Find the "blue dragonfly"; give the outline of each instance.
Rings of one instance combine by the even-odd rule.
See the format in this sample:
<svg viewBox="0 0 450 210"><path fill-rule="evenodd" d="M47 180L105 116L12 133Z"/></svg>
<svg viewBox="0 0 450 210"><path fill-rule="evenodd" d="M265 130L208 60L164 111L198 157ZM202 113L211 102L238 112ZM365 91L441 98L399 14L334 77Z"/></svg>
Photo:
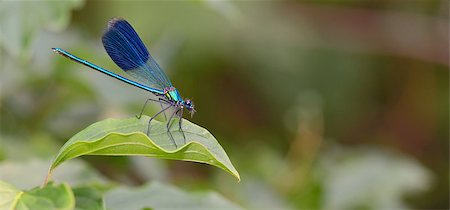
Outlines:
<svg viewBox="0 0 450 210"><path fill-rule="evenodd" d="M195 112L194 103L188 99L183 99L178 91L173 85L163 70L152 57L134 29L126 20L118 18L112 18L108 23L108 27L103 36L102 40L105 50L113 61L128 75L133 79L130 79L112 72L80 58L75 56L64 50L59 48L52 48L53 51L70 59L126 83L150 92L156 96L158 100L150 98L146 100L139 115L135 116L140 119L146 106L149 101L157 102L161 105L161 110L151 117L148 122L147 135L149 135L151 126L151 121L163 112L166 120L167 133L173 144L177 147L177 145L170 130L174 116L179 118L178 127L183 136L184 143L186 143L185 135L182 129L182 118L184 107L188 110L192 117ZM165 112L171 108L174 108L168 119Z"/></svg>

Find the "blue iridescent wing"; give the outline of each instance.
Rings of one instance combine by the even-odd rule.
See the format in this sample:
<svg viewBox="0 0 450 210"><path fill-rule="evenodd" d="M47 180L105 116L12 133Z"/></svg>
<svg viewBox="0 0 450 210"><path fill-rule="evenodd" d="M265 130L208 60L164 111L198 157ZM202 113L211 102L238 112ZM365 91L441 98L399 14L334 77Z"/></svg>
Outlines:
<svg viewBox="0 0 450 210"><path fill-rule="evenodd" d="M173 86L165 73L152 57L141 40L138 35L129 23L125 20L117 18L113 18L108 23L108 28L102 38L103 44L105 49L113 61L122 69L135 80L147 86L158 89L163 90L168 87Z"/></svg>

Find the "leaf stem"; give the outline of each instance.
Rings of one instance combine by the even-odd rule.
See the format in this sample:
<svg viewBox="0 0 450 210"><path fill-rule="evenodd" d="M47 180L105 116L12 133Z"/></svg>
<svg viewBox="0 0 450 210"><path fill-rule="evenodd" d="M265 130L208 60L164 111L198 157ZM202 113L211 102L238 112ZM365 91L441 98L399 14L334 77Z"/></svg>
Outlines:
<svg viewBox="0 0 450 210"><path fill-rule="evenodd" d="M53 170L54 169L49 169L49 170L46 177L45 178L45 179L41 187L42 188L46 186L52 174Z"/></svg>

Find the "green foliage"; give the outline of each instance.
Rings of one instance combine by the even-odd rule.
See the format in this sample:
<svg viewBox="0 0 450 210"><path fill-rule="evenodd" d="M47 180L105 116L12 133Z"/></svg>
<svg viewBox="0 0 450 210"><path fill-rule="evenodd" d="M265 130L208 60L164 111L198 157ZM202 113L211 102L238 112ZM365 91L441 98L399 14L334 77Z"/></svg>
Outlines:
<svg viewBox="0 0 450 210"><path fill-rule="evenodd" d="M105 207L103 199L103 191L92 186L82 186L73 189L74 195L75 195L76 203L75 209L78 210L98 210L105 209Z"/></svg>
<svg viewBox="0 0 450 210"><path fill-rule="evenodd" d="M147 128L148 116L144 116L140 119L132 118L120 120L114 119L109 119L93 124L72 137L60 150L50 168L50 172L63 162L82 155L122 155L131 156L136 155L168 159L190 161L210 164L218 167L228 172L240 180L239 174L232 164L224 150L213 136L207 130L196 125L186 120L183 120L183 130L186 137L186 144L182 145L183 143L183 138L177 126L171 126L171 131L175 140L180 147L176 149L167 134L166 124L155 120L152 121L152 131L149 138L145 133Z"/></svg>
<svg viewBox="0 0 450 210"><path fill-rule="evenodd" d="M226 200L217 193L208 191L209 192L195 193L188 193L166 184L155 182L142 187L136 188L120 187L113 190L105 195L105 203L109 210L121 210L125 209L130 210L139 210L145 208L149 208L155 210L169 209L173 210L184 209L216 209L237 210L242 208Z"/></svg>
<svg viewBox="0 0 450 210"><path fill-rule="evenodd" d="M0 30L0 47L4 49L12 55L17 57L21 56L29 57L29 49L33 43L37 33L44 28L56 31L64 29L70 22L71 15L70 11L83 5L84 0L68 0L66 1L3 1L0 7L0 25L2 26L2 30ZM25 13L28 18L22 18Z"/></svg>
<svg viewBox="0 0 450 210"><path fill-rule="evenodd" d="M22 191L11 185L7 183L0 181L0 209L23 210L33 209L34 210L50 210L54 209L63 210L69 210L74 208L75 202L73 193L70 188L67 184L62 184L58 185L51 183L42 188L37 187L28 191Z"/></svg>
<svg viewBox="0 0 450 210"><path fill-rule="evenodd" d="M37 187L27 191L21 191L14 186L0 180L0 210L25 210L29 209L36 210L103 210L107 209L112 210L120 210L124 209L131 210L151 209L155 210L162 209L217 209L238 210L242 208L227 200L217 193L209 191L200 193L189 193L172 186L165 184L154 182L149 185L137 188L118 187L111 189L102 187L88 186L80 186L72 188L67 184L63 184L57 185L52 182L41 188Z"/></svg>
<svg viewBox="0 0 450 210"><path fill-rule="evenodd" d="M63 162L76 156L76 152L109 139L123 142L144 141L146 146L151 144L142 134L146 127L130 135L105 131L96 139L78 144L81 148L68 152L51 176L57 183L46 187L69 186L75 202L71 209L165 209L179 205L193 209L237 209L233 202L250 209L448 209L448 110L449 105L447 48L447 33L448 11L443 0L417 1L320 1L296 2L196 1L112 1L108 2L79 0L39 1L1 1L0 6L0 60L2 65L0 103L0 181L0 210L16 205L23 195L34 210L42 207L42 195L30 194L43 180L53 157L64 142L91 122L111 116L131 116L138 111L147 93L108 78L52 53L50 47L60 47L110 70L122 73L102 48L101 35L108 19L115 16L123 17L132 23L154 57L183 95L194 99L199 111L194 120L209 127L220 141L245 179L238 183L227 174L206 165L141 157L114 158L110 157L78 158ZM187 151L182 152L180 136L174 125L174 132L179 148L175 149L163 129L150 138L160 156L188 156ZM190 151L210 152L214 150L189 138L195 142L184 147ZM141 148L136 145L133 150L148 154L149 148ZM348 17L364 21L364 25L349 21ZM130 119L131 126L137 120Z"/></svg>
<svg viewBox="0 0 450 210"><path fill-rule="evenodd" d="M323 184L324 195L323 206L324 209L387 209L392 208L399 209L408 209L407 205L402 198L406 195L412 195L422 192L427 189L431 181L431 173L414 160L406 156L372 147L368 148L361 147L350 150L328 150L326 154L322 155L320 166L321 179Z"/></svg>
<svg viewBox="0 0 450 210"><path fill-rule="evenodd" d="M19 200L22 193L20 190L9 184L4 182L0 181L0 194L1 192L0 201L0 208L3 209L12 209L13 206L17 205L18 200Z"/></svg>

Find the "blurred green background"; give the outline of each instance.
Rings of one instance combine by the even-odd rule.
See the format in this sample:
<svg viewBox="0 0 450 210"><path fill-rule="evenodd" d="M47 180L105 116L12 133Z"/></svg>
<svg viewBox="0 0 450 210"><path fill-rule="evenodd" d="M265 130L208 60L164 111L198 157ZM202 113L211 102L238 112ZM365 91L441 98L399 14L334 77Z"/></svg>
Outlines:
<svg viewBox="0 0 450 210"><path fill-rule="evenodd" d="M154 181L169 183L189 192L216 191L231 201L247 209L449 209L449 2L445 0L311 1L88 1L74 0L70 1L1 1L0 6L1 88L0 97L1 137L0 146L0 178L25 188L39 185L44 178L51 159L66 140L88 125L106 118L126 118L137 114L149 93L114 80L55 54L50 48L60 47L80 57L113 71L120 72L104 50L100 39L110 17L123 17L131 23L183 96L194 100L198 112L190 120L208 129L220 142L243 178L240 183L221 170L203 164L134 157L85 157L72 161L82 165L84 169L75 173L73 168L59 169L63 175L54 177L56 182L88 181L92 172L106 180L129 186L138 186ZM156 104L145 112L150 115L159 109Z"/></svg>

